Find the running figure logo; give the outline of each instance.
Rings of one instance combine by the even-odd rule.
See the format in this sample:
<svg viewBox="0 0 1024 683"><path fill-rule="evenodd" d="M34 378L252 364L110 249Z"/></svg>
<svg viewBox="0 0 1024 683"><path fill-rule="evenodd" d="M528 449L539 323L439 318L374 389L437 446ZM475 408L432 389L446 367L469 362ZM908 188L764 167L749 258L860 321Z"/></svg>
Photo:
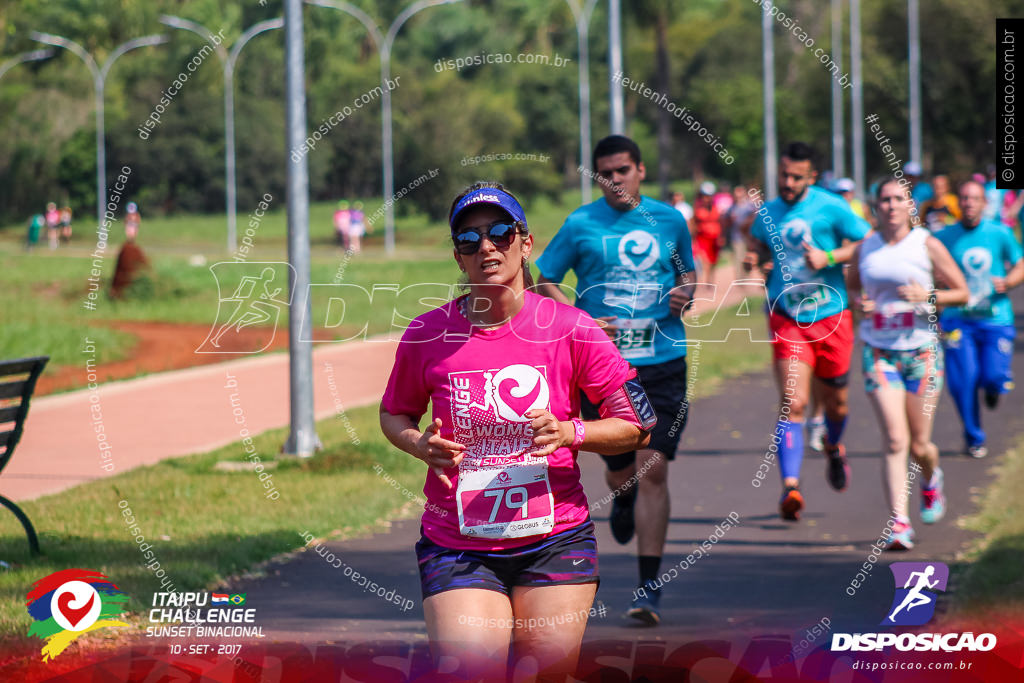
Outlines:
<svg viewBox="0 0 1024 683"><path fill-rule="evenodd" d="M217 316L206 339L197 349L195 353L257 353L269 347L273 342L282 309L288 307L287 278L278 276L284 273L284 267L291 269L291 265L280 263L256 263L248 264L221 262L209 267L217 283L219 300ZM235 339L243 330L251 327L271 328L270 337L260 348L239 349L242 345ZM230 296L224 296L230 290Z"/></svg>
<svg viewBox="0 0 1024 683"><path fill-rule="evenodd" d="M897 562L890 565L895 581L895 595L887 617L880 623L884 625L916 626L927 623L933 616L938 592L946 589L949 571L947 564L936 562Z"/></svg>

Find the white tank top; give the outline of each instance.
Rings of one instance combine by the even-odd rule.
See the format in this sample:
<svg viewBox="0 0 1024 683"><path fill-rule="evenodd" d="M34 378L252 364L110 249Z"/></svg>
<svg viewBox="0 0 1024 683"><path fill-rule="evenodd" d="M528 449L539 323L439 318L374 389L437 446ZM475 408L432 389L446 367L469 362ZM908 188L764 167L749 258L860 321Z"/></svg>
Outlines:
<svg viewBox="0 0 1024 683"><path fill-rule="evenodd" d="M865 316L860 325L860 335L863 341L873 347L894 350L914 350L935 342L937 335L937 319L933 307L926 303L914 303L903 300L898 293L899 287L915 281L930 292L934 287L932 267L926 244L930 232L923 228L913 228L901 241L888 245L878 231L865 238L860 248L859 267L863 293L875 302L875 310Z"/></svg>

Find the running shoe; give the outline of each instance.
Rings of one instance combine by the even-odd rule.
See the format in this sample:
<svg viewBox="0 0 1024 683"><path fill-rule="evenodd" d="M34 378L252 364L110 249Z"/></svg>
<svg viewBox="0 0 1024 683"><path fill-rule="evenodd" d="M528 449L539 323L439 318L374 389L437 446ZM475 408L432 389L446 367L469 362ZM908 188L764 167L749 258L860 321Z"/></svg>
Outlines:
<svg viewBox="0 0 1024 683"><path fill-rule="evenodd" d="M907 522L897 521L893 526L889 532L886 547L885 549L889 551L909 550L915 546L913 540L915 535L911 526Z"/></svg>
<svg viewBox="0 0 1024 683"><path fill-rule="evenodd" d="M791 521L798 521L802 509L805 504L797 486L790 486L785 488L783 495L780 501L780 514L783 519Z"/></svg>
<svg viewBox="0 0 1024 683"><path fill-rule="evenodd" d="M633 600L626 616L637 620L648 626L657 626L660 622L659 604L661 594L660 589L655 589L647 585L643 595L637 595Z"/></svg>
<svg viewBox="0 0 1024 683"><path fill-rule="evenodd" d="M610 517L610 526L613 537L619 544L626 544L631 540L635 532L634 515L634 507L638 488L635 484L626 491L614 496ZM624 498L629 500L628 504L623 502Z"/></svg>
<svg viewBox="0 0 1024 683"><path fill-rule="evenodd" d="M994 410L998 405L1000 397L1000 393L986 391L984 394L984 401L987 408Z"/></svg>
<svg viewBox="0 0 1024 683"><path fill-rule="evenodd" d="M988 454L988 450L986 446L982 444L978 445L972 446L967 447L967 455L973 458L978 459L986 458Z"/></svg>
<svg viewBox="0 0 1024 683"><path fill-rule="evenodd" d="M933 479L937 482L933 488L928 488L922 487L922 498L920 511L921 521L927 524L932 524L942 519L945 513L945 498L943 490L944 477L941 469L936 469Z"/></svg>
<svg viewBox="0 0 1024 683"><path fill-rule="evenodd" d="M834 446L826 442L825 447L825 452L827 460L826 478L830 486L837 491L842 491L846 489L848 480L850 477L850 468L847 461L845 447L841 444Z"/></svg>
<svg viewBox="0 0 1024 683"><path fill-rule="evenodd" d="M823 418L808 420L806 428L807 430L807 444L814 452L822 452L825 447L825 438L827 434L827 429Z"/></svg>

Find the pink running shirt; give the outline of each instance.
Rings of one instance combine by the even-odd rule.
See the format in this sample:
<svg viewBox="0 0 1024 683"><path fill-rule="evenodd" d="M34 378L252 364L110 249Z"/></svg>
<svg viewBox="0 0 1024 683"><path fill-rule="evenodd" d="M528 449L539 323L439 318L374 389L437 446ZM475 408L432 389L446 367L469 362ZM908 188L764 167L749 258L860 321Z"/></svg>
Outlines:
<svg viewBox="0 0 1024 683"><path fill-rule="evenodd" d="M432 418L442 419L441 437L468 446L461 464L444 472L454 484L450 490L429 470L423 491L428 502L422 520L425 535L437 544L453 549L495 551L528 544L581 524L588 516L588 503L582 487L575 452L563 446L546 458L532 458L532 429L523 414L534 408L546 408L561 421L579 416L579 389L597 405L636 373L591 317L578 309L526 291L523 309L508 323L492 331L471 326L453 301L414 319L403 336L381 406L387 413L420 419L432 404Z"/></svg>

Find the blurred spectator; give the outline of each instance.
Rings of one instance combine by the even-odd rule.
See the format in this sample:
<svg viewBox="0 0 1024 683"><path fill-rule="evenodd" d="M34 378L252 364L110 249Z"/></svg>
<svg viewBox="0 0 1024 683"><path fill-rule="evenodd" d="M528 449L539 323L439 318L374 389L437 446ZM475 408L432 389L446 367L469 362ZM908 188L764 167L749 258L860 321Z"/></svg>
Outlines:
<svg viewBox="0 0 1024 683"><path fill-rule="evenodd" d="M920 163L915 161L909 161L904 165L903 172L911 184L911 195L920 210L921 205L926 201L932 198L933 192L932 187L922 179L922 167Z"/></svg>
<svg viewBox="0 0 1024 683"><path fill-rule="evenodd" d="M366 233L365 224L365 215L363 209L363 205L361 201L356 201L353 205L350 214L351 218L349 248L353 252L358 254L361 250L361 237Z"/></svg>
<svg viewBox="0 0 1024 683"><path fill-rule="evenodd" d="M928 229L934 232L960 220L961 214L957 198L952 192L948 177L942 174L934 176L932 183L933 189L933 197L921 204L919 214Z"/></svg>
<svg viewBox="0 0 1024 683"><path fill-rule="evenodd" d="M747 189L742 183L733 188L733 204L727 212L723 220L726 236L735 257L734 262L735 272L739 274L739 265L745 258L746 242L749 237L749 230L755 215L755 207L747 193Z"/></svg>
<svg viewBox="0 0 1024 683"><path fill-rule="evenodd" d="M1013 226L1013 213L1010 209L1013 203L1013 199L1009 190L996 188L996 165L990 164L986 169L986 175L979 178L973 178L984 186L986 205L982 216L982 220L989 220L1003 223L1011 227Z"/></svg>
<svg viewBox="0 0 1024 683"><path fill-rule="evenodd" d="M349 234L351 223L351 215L349 207L349 203L345 200L338 201L338 205L333 218L337 244L347 252L349 249Z"/></svg>
<svg viewBox="0 0 1024 683"><path fill-rule="evenodd" d="M45 220L47 228L48 243L51 250L55 250L58 246L58 230L60 214L55 203L48 202L45 213Z"/></svg>
<svg viewBox="0 0 1024 683"><path fill-rule="evenodd" d="M682 191L672 193L671 202L674 208L682 214L688 224L693 221L694 213L694 209L689 203L685 201L685 196Z"/></svg>
<svg viewBox="0 0 1024 683"><path fill-rule="evenodd" d="M726 213L732 206L734 202L733 197L727 186L723 186L714 194L713 203L720 215L724 217Z"/></svg>
<svg viewBox="0 0 1024 683"><path fill-rule="evenodd" d="M700 185L694 211L694 219L691 230L694 237L693 244L693 254L697 264L698 278L709 283L713 283L713 273L718 261L720 249L722 245L722 217L714 202L716 187L712 182L705 182Z"/></svg>
<svg viewBox="0 0 1024 683"><path fill-rule="evenodd" d="M835 182L835 191L846 200L854 214L863 219L870 222L871 218L864 203L855 196L856 184L851 178L841 178Z"/></svg>
<svg viewBox="0 0 1024 683"><path fill-rule="evenodd" d="M133 202L129 202L126 207L125 224L125 232L127 240L130 242L135 240L137 236L140 227L141 219L138 209L137 204Z"/></svg>
<svg viewBox="0 0 1024 683"><path fill-rule="evenodd" d="M33 249L38 243L41 231L45 223L45 217L41 214L34 214L31 218L28 224L28 229L26 247L29 250Z"/></svg>
<svg viewBox="0 0 1024 683"><path fill-rule="evenodd" d="M59 214L60 240L69 244L72 236L72 211L70 207L65 206L60 209Z"/></svg>

